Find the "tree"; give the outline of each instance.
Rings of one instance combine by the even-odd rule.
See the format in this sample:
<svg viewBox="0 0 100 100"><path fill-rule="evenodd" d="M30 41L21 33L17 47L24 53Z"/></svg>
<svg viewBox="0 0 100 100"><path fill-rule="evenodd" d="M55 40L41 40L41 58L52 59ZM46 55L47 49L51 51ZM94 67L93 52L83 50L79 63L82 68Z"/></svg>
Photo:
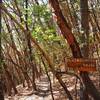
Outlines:
<svg viewBox="0 0 100 100"><path fill-rule="evenodd" d="M54 0L49 0L50 3L54 10L55 14L57 17L57 23L61 30L62 34L69 44L72 51L73 57L78 58L82 58L82 55L78 44L74 36L71 32L65 19L59 6L59 4L58 0L52 1ZM100 98L100 93L99 93L90 79L87 72L80 72L80 74L84 83L85 86L88 92L95 100L99 100Z"/></svg>
<svg viewBox="0 0 100 100"><path fill-rule="evenodd" d="M2 32L1 31L2 27L1 20L2 20L1 15L2 13L1 6L0 7L0 99L3 100L4 100L4 95L3 91L4 93L3 89L2 78L2 57L1 44ZM0 6L1 4L2 6L2 0L0 0Z"/></svg>

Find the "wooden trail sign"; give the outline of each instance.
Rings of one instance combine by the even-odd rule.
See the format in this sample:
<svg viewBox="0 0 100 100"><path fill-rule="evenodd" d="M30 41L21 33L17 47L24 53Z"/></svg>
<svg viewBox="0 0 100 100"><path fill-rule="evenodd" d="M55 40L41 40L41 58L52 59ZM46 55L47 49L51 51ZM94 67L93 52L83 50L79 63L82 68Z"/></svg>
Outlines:
<svg viewBox="0 0 100 100"><path fill-rule="evenodd" d="M67 60L67 65L69 68L73 68L74 70L85 71L89 72L92 71L96 71L96 61L98 61L94 58L70 58L68 59Z"/></svg>

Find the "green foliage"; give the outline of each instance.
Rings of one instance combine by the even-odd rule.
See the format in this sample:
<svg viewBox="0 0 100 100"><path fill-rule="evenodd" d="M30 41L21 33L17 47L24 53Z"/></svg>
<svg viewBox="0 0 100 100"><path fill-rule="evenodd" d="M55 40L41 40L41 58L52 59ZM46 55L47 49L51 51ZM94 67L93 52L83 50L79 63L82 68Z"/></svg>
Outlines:
<svg viewBox="0 0 100 100"><path fill-rule="evenodd" d="M41 17L46 19L46 20L50 18L51 14L50 10L47 8L47 5L38 5L34 4L32 7L33 14L37 17Z"/></svg>
<svg viewBox="0 0 100 100"><path fill-rule="evenodd" d="M54 34L53 35L54 31L53 29L48 29L44 32L46 33L43 33L41 27L36 27L35 31L32 32L33 37L35 37L39 42L48 41L52 41L50 42L55 41L60 41L60 36L58 36Z"/></svg>

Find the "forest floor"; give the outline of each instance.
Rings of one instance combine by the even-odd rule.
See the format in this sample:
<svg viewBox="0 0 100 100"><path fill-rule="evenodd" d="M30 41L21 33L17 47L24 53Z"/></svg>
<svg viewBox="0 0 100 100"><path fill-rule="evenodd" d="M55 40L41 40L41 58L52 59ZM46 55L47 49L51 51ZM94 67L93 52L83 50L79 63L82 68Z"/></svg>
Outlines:
<svg viewBox="0 0 100 100"><path fill-rule="evenodd" d="M28 89L27 87L22 88L24 87L22 85L18 85L17 88L19 93L17 95L13 96L8 96L10 97L6 96L5 99L6 100L52 100L51 94L49 86L49 82L47 76L42 76L40 80L36 82L37 86L38 92L34 91L32 91L32 88ZM71 93L73 97L74 98L78 100L78 96L80 95L80 86L79 81L77 81L75 80L77 79L73 76L65 75L63 76L62 77L62 78L66 85L68 89ZM56 79L53 79L53 77L51 77L53 88L53 93L55 100L67 100L66 97L66 95L64 91ZM92 75L91 77L96 86L98 87L98 83L96 82L98 82L98 78ZM77 82L77 84L76 86L76 81Z"/></svg>

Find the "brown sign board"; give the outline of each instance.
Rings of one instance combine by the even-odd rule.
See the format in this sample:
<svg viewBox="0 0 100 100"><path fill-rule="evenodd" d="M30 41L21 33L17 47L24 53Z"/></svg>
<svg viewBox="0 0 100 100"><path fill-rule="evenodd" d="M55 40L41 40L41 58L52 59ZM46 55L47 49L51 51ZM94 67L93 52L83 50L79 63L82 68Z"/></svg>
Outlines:
<svg viewBox="0 0 100 100"><path fill-rule="evenodd" d="M96 71L96 59L94 58L71 58L67 59L67 66L76 70L83 71Z"/></svg>

